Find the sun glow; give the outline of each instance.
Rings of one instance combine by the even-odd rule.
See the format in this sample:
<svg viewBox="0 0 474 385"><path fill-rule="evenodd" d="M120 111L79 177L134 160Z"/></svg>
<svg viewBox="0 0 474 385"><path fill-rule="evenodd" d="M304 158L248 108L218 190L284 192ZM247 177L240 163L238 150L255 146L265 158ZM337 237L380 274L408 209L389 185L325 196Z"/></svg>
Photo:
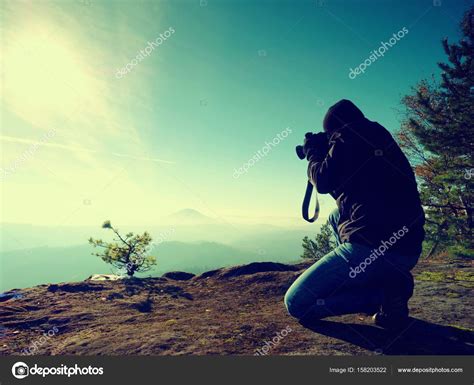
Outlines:
<svg viewBox="0 0 474 385"><path fill-rule="evenodd" d="M60 37L43 36L35 30L31 29L7 43L7 47L4 53L3 63L5 76L3 96L10 109L25 120L29 121L36 125L49 124L54 118L63 118L75 113L94 92L95 84L87 74L87 68L82 62L81 58L66 41L61 41Z"/></svg>

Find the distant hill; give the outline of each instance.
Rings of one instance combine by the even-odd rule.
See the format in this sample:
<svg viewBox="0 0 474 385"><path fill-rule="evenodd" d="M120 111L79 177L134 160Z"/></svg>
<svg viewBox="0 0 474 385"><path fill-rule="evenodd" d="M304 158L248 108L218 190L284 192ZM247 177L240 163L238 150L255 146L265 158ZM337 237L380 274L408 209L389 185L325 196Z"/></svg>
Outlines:
<svg viewBox="0 0 474 385"><path fill-rule="evenodd" d="M103 262L100 258L90 254L95 251L92 246L85 244L80 246L62 247L43 247L5 252L0 254L0 278L0 292L16 288L28 287L44 283L53 283L78 280L84 279L95 273L120 273L110 265ZM199 273L208 270L250 262L274 260L282 262L292 261L298 258L275 258L270 254L262 254L214 242L199 242L187 243L175 241L168 241L157 245L150 253L157 257L157 264L155 268L143 275L150 276L158 276L166 272L176 270L184 270L194 273Z"/></svg>
<svg viewBox="0 0 474 385"><path fill-rule="evenodd" d="M98 272L111 273L111 266L104 262L98 257L91 255L92 247L86 244L85 245L66 247L42 247L5 252L0 254L0 292L15 288L19 288L46 283L81 280L87 277L92 273Z"/></svg>
<svg viewBox="0 0 474 385"><path fill-rule="evenodd" d="M131 231L137 233L148 231L155 240L162 238L167 241L194 242L202 241L207 242L215 242L252 251L257 254L260 249L265 249L268 254L277 254L283 257L292 254L299 254L301 250L301 240L305 235L314 236L325 219L320 220L315 224L311 225L305 224L302 219L300 225L278 225L272 222L272 218L268 218L269 223L247 223L227 221L207 216L194 209L184 209L162 218L154 219L153 224L129 225L114 222L113 218L103 218L109 219L122 231ZM0 254L7 251L20 250L42 247L69 247L83 244L89 237L100 238L107 240L112 234L101 228L101 222L94 226L45 226L25 224L0 223Z"/></svg>
<svg viewBox="0 0 474 385"><path fill-rule="evenodd" d="M160 225L127 226L117 225L121 231L143 232L147 230L158 245L154 253L158 260L156 269L146 274L156 276L172 270L183 270L197 273L216 268L258 261L267 261L290 262L298 260L302 250L301 245L302 238L307 235L313 237L319 229L320 223L313 225L283 227L272 224L235 224L222 221L205 215L196 210L188 208L156 221ZM94 273L112 273L113 269L98 257L91 255L94 249L85 243L90 236L110 241L113 234L99 226L44 226L2 223L0 227L0 291L16 288L33 286L38 284L82 279Z"/></svg>
<svg viewBox="0 0 474 385"><path fill-rule="evenodd" d="M173 241L165 242L157 246L157 247L149 253L157 256L157 264L156 269L152 271L157 274L175 270L185 270L193 273L197 273L216 268L260 260L258 255L235 247L228 246L214 242L200 242L188 243Z"/></svg>
<svg viewBox="0 0 474 385"><path fill-rule="evenodd" d="M46 226L26 224L4 223L0 223L0 253L5 251L20 250L42 247L63 247L83 244L90 236L99 237L104 233L99 223L97 226Z"/></svg>

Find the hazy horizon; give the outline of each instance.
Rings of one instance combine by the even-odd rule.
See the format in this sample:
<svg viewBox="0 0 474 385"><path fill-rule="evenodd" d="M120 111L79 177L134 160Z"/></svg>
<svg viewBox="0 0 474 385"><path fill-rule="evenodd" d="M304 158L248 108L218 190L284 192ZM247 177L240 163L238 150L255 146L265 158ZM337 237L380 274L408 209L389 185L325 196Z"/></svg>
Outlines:
<svg viewBox="0 0 474 385"><path fill-rule="evenodd" d="M187 208L159 220L159 224L146 226L129 226L112 222L123 234L132 231L136 233L149 232L153 239L153 246L149 253L157 258L157 265L149 272L138 276L158 276L169 271L185 271L198 274L212 269L259 261L293 262L298 260L302 252L301 241L304 236L314 236L321 223L311 226L298 226L270 224L229 223L217 218L208 217L197 211ZM0 228L2 235L0 239L0 291L32 286L39 284L82 280L93 274L120 274L124 273L103 262L100 258L91 254L97 251L88 242L89 237L98 238L111 241L114 235L111 231L98 226L54 226L2 223Z"/></svg>
<svg viewBox="0 0 474 385"><path fill-rule="evenodd" d="M156 218L154 222L144 223L122 223L121 226L144 226L160 226L164 224L168 224L172 222L172 217L177 214L189 210L193 210L211 220L218 222L225 223L229 220L232 220L232 223L254 225L256 224L280 226L308 226L308 224L302 219L300 215L288 216L266 216L258 217L233 215L217 217L212 216L212 212L209 216L195 209L186 207L179 210L168 213L161 217ZM55 225L50 224L46 224L26 222L9 222L0 220L0 226L5 225L20 225L43 226L47 227ZM77 224L65 223L61 226L70 227L100 227L102 223L90 224ZM327 216L322 216L319 218L323 221L327 220Z"/></svg>

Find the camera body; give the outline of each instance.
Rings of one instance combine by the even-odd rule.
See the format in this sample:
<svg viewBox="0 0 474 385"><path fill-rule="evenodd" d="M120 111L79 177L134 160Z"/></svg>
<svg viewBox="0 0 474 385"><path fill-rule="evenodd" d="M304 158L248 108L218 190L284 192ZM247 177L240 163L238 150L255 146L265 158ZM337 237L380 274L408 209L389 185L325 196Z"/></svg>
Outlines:
<svg viewBox="0 0 474 385"><path fill-rule="evenodd" d="M306 158L308 150L313 150L317 152L321 152L326 151L327 153L328 147L328 139L326 133L322 132L318 133L306 132L305 137L304 144L296 146L295 150L298 158L302 160Z"/></svg>

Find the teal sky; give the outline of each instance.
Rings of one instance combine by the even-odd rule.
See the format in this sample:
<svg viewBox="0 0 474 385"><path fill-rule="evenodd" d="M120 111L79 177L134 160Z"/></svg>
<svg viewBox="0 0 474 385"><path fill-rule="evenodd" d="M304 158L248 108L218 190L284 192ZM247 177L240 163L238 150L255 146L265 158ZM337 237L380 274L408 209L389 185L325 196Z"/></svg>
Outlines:
<svg viewBox="0 0 474 385"><path fill-rule="evenodd" d="M298 217L306 180L306 164L295 157L294 146L300 143L305 132L319 129L326 109L342 97L353 100L371 120L377 121L393 132L400 126L400 100L418 80L438 73L436 62L446 59L439 41L444 37L459 39L458 22L470 2L442 0L442 6L433 6L433 1L196 1L31 1L1 1L2 74L1 113L2 221L53 225L68 224L99 225L104 219L133 224L154 223L161 217L187 206L229 221L269 221L269 217ZM349 69L358 66L371 52L405 26L410 32L354 80L348 79ZM293 132L238 179L233 173L288 126ZM120 78L115 74L169 27L176 31ZM330 198L322 198L323 216L334 206ZM33 143L43 142L32 150Z"/></svg>

